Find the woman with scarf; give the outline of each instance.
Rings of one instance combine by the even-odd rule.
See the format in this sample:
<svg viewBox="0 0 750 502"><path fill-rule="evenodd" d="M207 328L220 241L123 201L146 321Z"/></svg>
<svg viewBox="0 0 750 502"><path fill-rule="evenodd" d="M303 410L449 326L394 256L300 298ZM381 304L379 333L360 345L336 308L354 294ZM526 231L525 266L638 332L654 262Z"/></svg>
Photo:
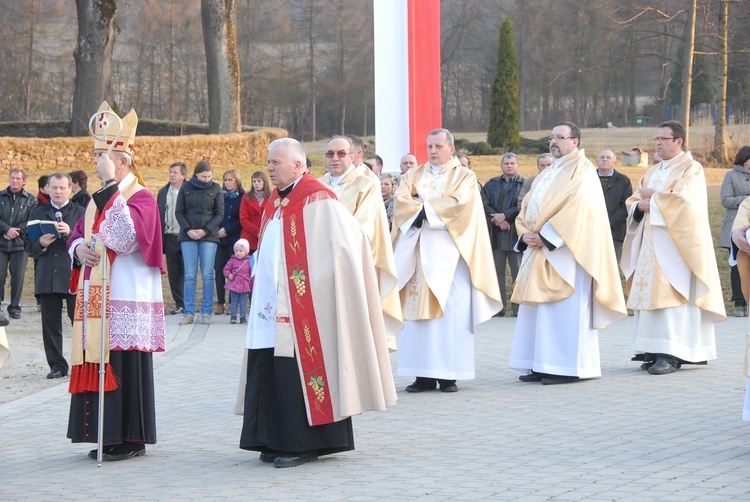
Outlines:
<svg viewBox="0 0 750 502"><path fill-rule="evenodd" d="M242 228L240 222L240 206L245 192L242 186L241 177L237 169L231 169L224 172L223 179L224 216L218 231L219 241L216 253L214 266L217 298L217 307L214 314L220 315L225 313L226 296L225 287L225 278L223 273L224 267L234 253L234 245L240 238Z"/></svg>
<svg viewBox="0 0 750 502"><path fill-rule="evenodd" d="M178 237L183 255L184 269L184 317L180 325L193 324L196 314L196 292L198 267L200 264L203 291L200 312L204 324L211 324L214 282L214 262L219 241L218 231L224 215L224 199L220 185L212 181L212 167L208 161L202 159L195 167L193 177L180 188L175 208L175 215L180 227Z"/></svg>
<svg viewBox="0 0 750 502"><path fill-rule="evenodd" d="M255 171L252 176L252 190L248 191L246 197L242 197L242 202L240 210L240 220L242 228L241 237L248 240L250 247L250 253L252 253L257 249L262 213L264 204L269 198L271 194L271 189L266 174L262 171Z"/></svg>

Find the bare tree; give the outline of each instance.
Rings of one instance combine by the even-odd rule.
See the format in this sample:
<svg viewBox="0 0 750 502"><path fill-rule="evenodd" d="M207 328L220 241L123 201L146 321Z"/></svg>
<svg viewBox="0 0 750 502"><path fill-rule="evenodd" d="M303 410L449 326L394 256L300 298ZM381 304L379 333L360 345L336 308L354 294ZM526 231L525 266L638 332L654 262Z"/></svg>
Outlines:
<svg viewBox="0 0 750 502"><path fill-rule="evenodd" d="M210 133L229 133L241 131L240 96L240 75L236 36L237 14L237 0L201 0L201 14L206 54L208 90L209 128Z"/></svg>
<svg viewBox="0 0 750 502"><path fill-rule="evenodd" d="M726 114L727 102L729 50L728 46L729 38L729 2L725 0L720 1L719 23L720 57L721 57L720 68L719 95L717 103L713 157L722 165L727 165L731 162L729 151L730 145L726 130Z"/></svg>
<svg viewBox="0 0 750 502"><path fill-rule="evenodd" d="M690 107L691 103L692 82L693 70L693 62L695 47L695 30L696 20L697 0L691 0L689 8L687 11L687 22L684 37L684 51L682 81L681 111L680 116L682 118L685 128L684 148L688 150L689 146Z"/></svg>
<svg viewBox="0 0 750 502"><path fill-rule="evenodd" d="M76 65L76 74L73 98L73 107L71 123L71 135L75 136L86 135L89 118L98 108L102 100L106 98L110 90L111 69L113 48L119 29L114 19L117 8L117 0L76 0L78 20L78 37L74 57Z"/></svg>

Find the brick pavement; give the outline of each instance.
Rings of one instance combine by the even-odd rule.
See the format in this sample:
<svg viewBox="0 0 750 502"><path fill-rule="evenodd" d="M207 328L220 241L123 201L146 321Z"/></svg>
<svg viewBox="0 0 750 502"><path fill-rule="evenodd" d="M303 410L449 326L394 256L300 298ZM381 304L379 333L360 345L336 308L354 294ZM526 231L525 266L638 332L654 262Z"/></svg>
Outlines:
<svg viewBox="0 0 750 502"><path fill-rule="evenodd" d="M158 444L147 448L147 456L99 467L85 455L92 445L72 444L65 438L69 400L66 383L0 406L0 499L5 500L79 500L102 496L137 496L158 500L402 500L416 498L431 500L661 500L750 500L750 424L740 421L745 384L741 369L748 320L732 318L716 327L719 360L704 367L688 367L673 375L649 376L629 360L631 318L601 332L603 378L565 386L547 386L517 382L517 373L506 367L515 319L493 319L480 327L477 334L477 379L460 383L457 395L434 392L413 395L402 392L412 378L398 377L399 405L386 411L354 417L356 450L292 469L276 469L259 461L256 454L238 449L241 417L232 415L244 340L244 325L229 325L229 316L216 316L214 325L177 326L178 316L168 317L168 352L155 358Z"/></svg>

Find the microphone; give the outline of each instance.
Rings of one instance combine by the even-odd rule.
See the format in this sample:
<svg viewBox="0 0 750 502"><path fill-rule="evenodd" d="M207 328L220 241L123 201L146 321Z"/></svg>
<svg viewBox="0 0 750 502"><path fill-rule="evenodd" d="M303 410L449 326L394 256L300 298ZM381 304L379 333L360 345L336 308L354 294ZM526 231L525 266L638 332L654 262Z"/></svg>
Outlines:
<svg viewBox="0 0 750 502"><path fill-rule="evenodd" d="M55 216L55 220L59 223L62 223L63 221L62 213L60 211L56 211L54 215ZM64 234L60 233L62 234L60 235L66 235Z"/></svg>

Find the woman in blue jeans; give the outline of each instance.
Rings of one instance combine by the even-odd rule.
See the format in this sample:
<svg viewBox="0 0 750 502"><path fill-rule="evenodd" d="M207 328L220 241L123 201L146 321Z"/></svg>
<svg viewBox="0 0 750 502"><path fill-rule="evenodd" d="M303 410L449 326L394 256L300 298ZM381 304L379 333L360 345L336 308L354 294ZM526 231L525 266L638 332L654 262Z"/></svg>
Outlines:
<svg viewBox="0 0 750 502"><path fill-rule="evenodd" d="M212 181L212 167L208 161L202 160L195 166L193 178L183 184L178 194L175 209L175 215L180 227L178 237L183 255L184 271L184 317L179 324L183 325L195 323L196 309L196 288L198 269L200 264L203 291L200 312L203 324L211 324L214 284L214 261L219 240L218 230L224 214L224 200L220 185Z"/></svg>

